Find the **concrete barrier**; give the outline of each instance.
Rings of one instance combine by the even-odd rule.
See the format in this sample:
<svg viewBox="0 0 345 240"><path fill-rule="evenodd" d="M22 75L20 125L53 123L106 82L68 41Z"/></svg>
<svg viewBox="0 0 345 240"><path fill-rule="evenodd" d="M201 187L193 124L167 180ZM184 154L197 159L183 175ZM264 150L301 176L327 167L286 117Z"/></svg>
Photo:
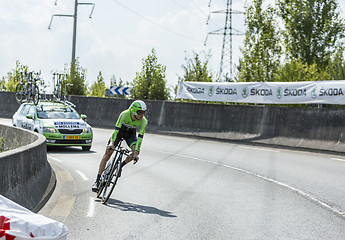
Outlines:
<svg viewBox="0 0 345 240"><path fill-rule="evenodd" d="M147 116L149 123L147 130L153 132L206 138L262 145L293 148L316 151L325 151L337 153L345 153L345 116L343 108L292 107L235 105L189 103L145 100L148 106ZM107 127L113 128L120 112L128 107L132 101L120 99L93 98L77 96L70 96L69 99L77 105L78 111L87 115L89 123L94 126Z"/></svg>
<svg viewBox="0 0 345 240"><path fill-rule="evenodd" d="M6 117L11 118L20 105L16 100L15 98L15 94L12 92L6 92L0 91L0 116L2 117Z"/></svg>
<svg viewBox="0 0 345 240"><path fill-rule="evenodd" d="M345 124L344 108L291 107L235 105L189 103L162 101L147 101L148 109L147 116L149 123L147 131L152 132L162 132L166 134L173 134L222 140L254 144L261 144L282 147L296 148L317 151L329 151L343 153L345 152L344 136ZM113 128L118 116L123 110L128 108L132 100L108 98L100 98L80 96L67 96L70 101L76 104L78 112L88 115L88 122L93 126ZM18 107L13 93L0 92L0 116L12 116ZM9 104L4 107L4 103Z"/></svg>
<svg viewBox="0 0 345 240"><path fill-rule="evenodd" d="M0 176L0 194L29 209L36 212L41 208L52 192L55 185L55 176L47 160L46 147L45 138L41 135L30 131L9 126L0 125L0 136L5 138L5 144L4 148L11 148L15 147L15 149L5 151L0 153L0 163L1 167Z"/></svg>

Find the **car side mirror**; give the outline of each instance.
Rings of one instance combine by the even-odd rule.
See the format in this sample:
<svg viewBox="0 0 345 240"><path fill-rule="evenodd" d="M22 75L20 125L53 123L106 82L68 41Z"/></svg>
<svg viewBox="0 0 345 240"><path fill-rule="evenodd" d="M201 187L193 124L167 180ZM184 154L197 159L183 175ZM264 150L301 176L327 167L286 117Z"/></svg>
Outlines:
<svg viewBox="0 0 345 240"><path fill-rule="evenodd" d="M83 114L80 115L83 120L86 121L87 117L87 115Z"/></svg>
<svg viewBox="0 0 345 240"><path fill-rule="evenodd" d="M29 114L28 115L27 113L26 118L34 120L32 119L34 119L33 115Z"/></svg>

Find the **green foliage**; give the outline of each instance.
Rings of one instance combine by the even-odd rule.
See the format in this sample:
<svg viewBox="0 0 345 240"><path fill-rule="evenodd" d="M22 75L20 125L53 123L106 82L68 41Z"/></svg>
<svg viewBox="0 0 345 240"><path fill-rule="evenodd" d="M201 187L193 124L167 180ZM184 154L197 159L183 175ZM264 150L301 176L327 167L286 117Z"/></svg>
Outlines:
<svg viewBox="0 0 345 240"><path fill-rule="evenodd" d="M166 67L158 63L158 61L155 50L153 48L150 55L148 55L146 59L143 59L143 65L142 69L140 73L136 72L136 77L133 84L132 97L136 99L141 99L164 100L169 100L169 90L166 86L167 81L166 80Z"/></svg>
<svg viewBox="0 0 345 240"><path fill-rule="evenodd" d="M341 19L339 11L337 12L338 5L336 0L277 0L277 4L279 7L279 13L285 25L285 29L283 33L285 41L286 51L286 55L292 59L300 59L309 66L315 63L317 64L318 68L325 69L331 56L339 46L341 37L342 39L345 35L345 26L344 19Z"/></svg>
<svg viewBox="0 0 345 240"><path fill-rule="evenodd" d="M337 80L345 80L345 61L341 62L332 62L329 67L332 78L332 79Z"/></svg>
<svg viewBox="0 0 345 240"><path fill-rule="evenodd" d="M6 91L6 81L5 77L2 77L0 80L0 91Z"/></svg>
<svg viewBox="0 0 345 240"><path fill-rule="evenodd" d="M113 75L110 80L110 85L113 86L123 86L121 87L125 86L129 86L130 85L128 81L125 82L120 78L118 83L115 75Z"/></svg>
<svg viewBox="0 0 345 240"><path fill-rule="evenodd" d="M193 53L193 57L187 57L186 55L185 59L186 65L182 65L183 71L184 69L184 73L183 77L179 77L179 82L182 81L188 81L207 82L212 82L212 75L210 71L208 69L208 63L210 56L210 54L208 54L205 61L203 63L200 59L200 55L194 52Z"/></svg>
<svg viewBox="0 0 345 240"><path fill-rule="evenodd" d="M333 60L332 58L327 68L331 75L333 80L345 80L345 63L343 54L344 52L344 47L339 47L337 51L334 55Z"/></svg>
<svg viewBox="0 0 345 240"><path fill-rule="evenodd" d="M290 82L307 81L311 81L330 80L331 76L329 72L325 71L319 71L319 70L316 64L308 65L307 63L303 63L303 61L299 59L297 60L292 60L284 65L280 66L276 74L275 75L275 80L279 82Z"/></svg>
<svg viewBox="0 0 345 240"><path fill-rule="evenodd" d="M93 83L88 94L88 96L101 97L103 97L105 92L105 84L104 79L102 75L102 73L100 70L98 77L97 75L97 80Z"/></svg>
<svg viewBox="0 0 345 240"><path fill-rule="evenodd" d="M12 71L7 73L7 76L1 78L3 79L0 82L0 90L4 90L12 92L14 92L18 83L20 82L21 78L21 73L29 72L28 67L28 66L21 65L19 60L17 60L15 69L12 69Z"/></svg>
<svg viewBox="0 0 345 240"><path fill-rule="evenodd" d="M63 80L63 90L64 88L67 83L67 93L65 94L76 95L86 95L87 91L86 76L86 70L81 67L79 62L77 58L70 66L70 69L65 68L65 74L67 74L68 78Z"/></svg>
<svg viewBox="0 0 345 240"><path fill-rule="evenodd" d="M245 24L247 28L245 34L244 47L241 51L244 57L240 60L239 69L238 81L246 82L261 81L274 81L274 75L280 63L281 54L280 35L276 28L277 23L274 17L275 16L275 12L273 8L269 6L264 11L262 8L262 0L254 0L252 5L247 10Z"/></svg>

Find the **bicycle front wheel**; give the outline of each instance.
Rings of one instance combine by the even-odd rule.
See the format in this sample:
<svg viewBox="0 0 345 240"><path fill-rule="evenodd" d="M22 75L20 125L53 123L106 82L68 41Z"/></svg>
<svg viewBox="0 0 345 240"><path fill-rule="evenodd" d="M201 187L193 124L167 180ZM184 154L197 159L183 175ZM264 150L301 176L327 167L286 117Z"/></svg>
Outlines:
<svg viewBox="0 0 345 240"><path fill-rule="evenodd" d="M105 185L106 185L106 180L108 176L103 172L102 176L101 177L101 182L99 187L98 190L96 197L99 198L103 190Z"/></svg>
<svg viewBox="0 0 345 240"><path fill-rule="evenodd" d="M112 162L115 161L114 159L110 161L109 161L107 165L102 174L101 179L100 185L98 190L96 198L97 197L98 199L101 195L104 188L107 183L108 180L110 176L111 171L112 170L110 169L115 167L112 165L116 165Z"/></svg>
<svg viewBox="0 0 345 240"><path fill-rule="evenodd" d="M103 190L103 193L101 201L104 205L107 202L111 195L114 189L118 179L118 174L120 169L121 161L122 156L120 155L115 165L115 167L112 171L107 182L106 183Z"/></svg>
<svg viewBox="0 0 345 240"><path fill-rule="evenodd" d="M22 103L23 97L24 87L22 83L18 83L16 87L15 94L16 101L19 103Z"/></svg>

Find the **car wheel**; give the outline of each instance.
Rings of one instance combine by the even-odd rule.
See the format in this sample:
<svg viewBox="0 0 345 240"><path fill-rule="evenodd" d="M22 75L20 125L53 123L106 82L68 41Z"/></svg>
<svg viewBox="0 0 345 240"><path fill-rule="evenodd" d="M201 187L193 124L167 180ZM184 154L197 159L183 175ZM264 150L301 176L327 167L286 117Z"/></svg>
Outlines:
<svg viewBox="0 0 345 240"><path fill-rule="evenodd" d="M91 148L91 146L82 146L82 150L85 151L89 151Z"/></svg>

